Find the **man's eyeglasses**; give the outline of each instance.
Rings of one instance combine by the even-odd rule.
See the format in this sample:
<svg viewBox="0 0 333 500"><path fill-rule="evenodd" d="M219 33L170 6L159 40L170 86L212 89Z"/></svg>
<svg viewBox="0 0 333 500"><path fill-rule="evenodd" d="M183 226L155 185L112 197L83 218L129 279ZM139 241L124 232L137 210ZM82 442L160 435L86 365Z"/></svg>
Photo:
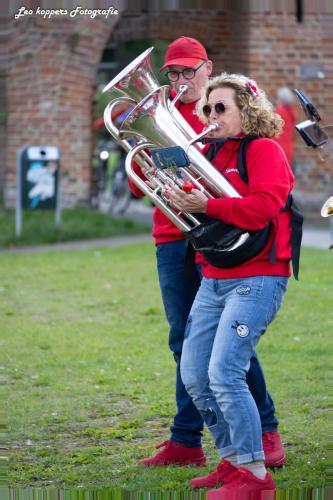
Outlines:
<svg viewBox="0 0 333 500"><path fill-rule="evenodd" d="M181 75L185 78L183 79L189 80L193 79L196 73L207 61L203 61L197 68L186 68L182 71L179 71L171 70L166 73L167 76L170 81L174 82L178 81L180 75Z"/></svg>
<svg viewBox="0 0 333 500"><path fill-rule="evenodd" d="M214 109L217 114L221 114L225 112L226 110L226 108L223 102L218 102L214 104ZM207 104L203 106L202 111L205 116L208 117L210 116L212 110L212 106L208 104Z"/></svg>

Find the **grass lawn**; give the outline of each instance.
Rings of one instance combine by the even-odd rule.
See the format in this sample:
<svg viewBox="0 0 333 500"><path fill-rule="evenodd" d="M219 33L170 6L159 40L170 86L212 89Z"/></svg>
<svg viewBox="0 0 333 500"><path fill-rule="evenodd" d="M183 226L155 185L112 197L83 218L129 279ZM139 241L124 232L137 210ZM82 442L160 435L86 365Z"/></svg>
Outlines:
<svg viewBox="0 0 333 500"><path fill-rule="evenodd" d="M64 209L62 212L62 221L60 227L56 229L54 211L25 211L23 215L22 234L19 239L15 235L15 211L10 209L6 210L0 208L0 248L15 247L30 245L36 245L68 241L91 239L142 233L143 232L150 232L150 228L144 224L124 219L115 219L111 216L88 208Z"/></svg>
<svg viewBox="0 0 333 500"><path fill-rule="evenodd" d="M8 433L7 442L11 457L7 481L13 486L55 487L120 488L131 490L187 489L188 480L198 474L198 469L170 467L161 469L145 469L137 466L138 459L154 452L153 446L170 437L168 429L175 409L174 396L175 365L167 345L168 329L160 297L155 264L153 243L114 248L100 248L92 250L13 255L0 254L1 371L1 395L6 404ZM279 487L318 487L325 484L325 460L328 431L328 395L330 356L328 345L333 329L332 304L332 251L304 249L299 283L292 279L282 310L261 342L258 350L263 364L269 389L274 398L280 423L280 431L287 450L287 466L273 473ZM209 435L205 431L204 444L210 463L209 468L199 470L201 475L216 465L218 458Z"/></svg>

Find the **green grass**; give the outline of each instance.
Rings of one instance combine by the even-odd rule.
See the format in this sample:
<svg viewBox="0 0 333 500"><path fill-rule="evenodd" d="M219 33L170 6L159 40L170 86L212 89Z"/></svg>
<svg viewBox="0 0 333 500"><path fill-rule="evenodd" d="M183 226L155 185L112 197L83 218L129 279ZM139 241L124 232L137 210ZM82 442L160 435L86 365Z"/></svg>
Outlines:
<svg viewBox="0 0 333 500"><path fill-rule="evenodd" d="M5 248L15 246L36 245L76 240L80 240L134 234L150 231L149 227L143 224L124 219L114 219L109 215L100 213L91 209L79 208L74 209L66 209L62 211L62 221L60 227L56 228L54 211L25 211L23 215L22 235L18 239L15 235L15 211L0 209L0 248Z"/></svg>
<svg viewBox="0 0 333 500"><path fill-rule="evenodd" d="M145 469L137 466L137 460L154 452L153 446L169 437L169 426L175 410L174 395L175 366L167 345L168 329L161 302L155 265L153 243L115 248L100 248L92 250L18 255L0 254L1 371L1 396L6 402L8 437L11 459L7 481L13 486L56 487L124 488L128 490L187 490L188 480L198 474L198 470L190 467L181 468ZM259 350L269 389L274 398L280 423L280 429L287 452L287 466L273 474L280 488L322 486L325 482L325 445L328 433L329 340L333 330L332 305L332 252L306 249L303 253L300 283L292 280L282 310L260 343ZM208 432L204 436L204 445L211 467L199 471L203 473L216 466L218 458Z"/></svg>

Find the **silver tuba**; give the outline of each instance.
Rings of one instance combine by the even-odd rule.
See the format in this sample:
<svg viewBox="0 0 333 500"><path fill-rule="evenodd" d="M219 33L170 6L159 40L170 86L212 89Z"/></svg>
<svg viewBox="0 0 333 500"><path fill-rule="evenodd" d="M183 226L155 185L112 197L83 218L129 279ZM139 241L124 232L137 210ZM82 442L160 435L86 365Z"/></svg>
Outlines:
<svg viewBox="0 0 333 500"><path fill-rule="evenodd" d="M120 144L127 153L132 149L131 144L125 139L120 139L119 134L119 130L115 124L112 116L117 112L117 108L125 109L129 110L134 107L149 94L154 91L159 89L160 85L151 67L150 60L150 56L153 46L141 54L120 72L117 76L113 78L103 90L103 93L110 92L111 100L104 111L104 118L105 126L116 142ZM169 105L171 113L178 113L178 117L179 125L188 136L189 140L195 138L195 133L192 128L183 117L174 108L175 103L186 89L185 85ZM136 161L149 178L153 165L150 158L144 150L141 155L136 158Z"/></svg>
<svg viewBox="0 0 333 500"><path fill-rule="evenodd" d="M104 117L106 127L114 138L128 153L126 160L126 172L131 181L145 194L150 197L156 206L185 234L196 226L200 225L200 221L192 214L177 211L170 205L168 199L164 195L165 190L171 185L181 187L184 180L189 180L208 197L241 197L234 187L210 163L200 151L197 141L217 126L213 124L198 135L186 121L174 106L175 102L186 88L182 89L172 102L170 98L171 90L169 86L159 86L158 82L151 69L150 62L151 47L138 57L120 73L105 87L104 92L112 90L113 96L118 93L118 97L112 99L105 110ZM161 147L170 147L181 146L187 154L190 160L190 166L185 168L177 168L171 167L164 170L156 169L149 154L149 150ZM112 114L116 107L121 105L133 108L118 130L113 122ZM235 249L246 241L249 237L249 233L244 233L224 250L229 251ZM140 165L145 176L150 181L148 185L135 171L133 167L133 160ZM134 137L139 141L135 147L131 147L127 139Z"/></svg>

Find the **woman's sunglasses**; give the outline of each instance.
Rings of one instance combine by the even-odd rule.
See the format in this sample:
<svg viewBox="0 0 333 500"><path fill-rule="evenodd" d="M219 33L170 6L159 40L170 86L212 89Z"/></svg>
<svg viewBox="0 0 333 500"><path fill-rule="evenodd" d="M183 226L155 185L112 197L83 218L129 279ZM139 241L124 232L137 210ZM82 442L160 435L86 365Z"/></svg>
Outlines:
<svg viewBox="0 0 333 500"><path fill-rule="evenodd" d="M215 111L217 114L221 114L225 112L226 110L226 108L223 102L216 102L214 106ZM211 113L212 109L212 106L208 104L207 104L202 107L203 114L207 117L209 117Z"/></svg>

